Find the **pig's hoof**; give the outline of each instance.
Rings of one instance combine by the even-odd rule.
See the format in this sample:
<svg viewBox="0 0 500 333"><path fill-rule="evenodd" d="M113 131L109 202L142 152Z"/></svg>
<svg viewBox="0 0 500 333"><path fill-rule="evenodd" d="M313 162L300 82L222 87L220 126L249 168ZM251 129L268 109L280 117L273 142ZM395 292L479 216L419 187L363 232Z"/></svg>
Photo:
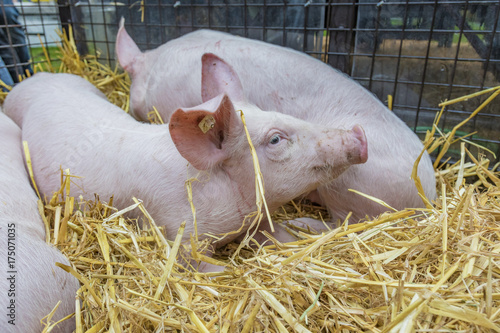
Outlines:
<svg viewBox="0 0 500 333"><path fill-rule="evenodd" d="M224 271L226 267L212 264L205 262L201 262L198 268L198 271L201 273L205 273L222 272Z"/></svg>

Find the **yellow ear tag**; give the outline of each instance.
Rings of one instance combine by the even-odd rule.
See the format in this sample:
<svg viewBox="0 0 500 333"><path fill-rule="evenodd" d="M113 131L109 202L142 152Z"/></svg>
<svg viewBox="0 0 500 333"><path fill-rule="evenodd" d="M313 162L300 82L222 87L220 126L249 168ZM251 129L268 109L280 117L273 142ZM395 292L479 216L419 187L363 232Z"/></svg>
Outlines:
<svg viewBox="0 0 500 333"><path fill-rule="evenodd" d="M200 121L198 125L202 132L205 134L211 129L214 127L216 122L215 121L214 117L210 115L207 115Z"/></svg>

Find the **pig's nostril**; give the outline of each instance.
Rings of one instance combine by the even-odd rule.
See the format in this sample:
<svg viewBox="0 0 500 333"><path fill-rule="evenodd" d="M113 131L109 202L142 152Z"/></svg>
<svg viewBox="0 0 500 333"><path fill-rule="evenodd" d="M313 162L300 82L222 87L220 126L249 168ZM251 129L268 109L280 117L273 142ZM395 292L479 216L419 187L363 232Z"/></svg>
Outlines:
<svg viewBox="0 0 500 333"><path fill-rule="evenodd" d="M358 125L355 125L352 129L352 131L357 139L362 142L366 142L366 138L365 133L362 127Z"/></svg>
<svg viewBox="0 0 500 333"><path fill-rule="evenodd" d="M366 162L368 158L367 143L366 141L362 141L360 147L359 162L357 163L364 163Z"/></svg>
<svg viewBox="0 0 500 333"><path fill-rule="evenodd" d="M351 161L356 164L360 163L364 163L368 160L367 141L366 136L362 127L358 125L355 125L351 130L353 135L358 141L358 154L352 155L354 154L349 153L347 157L349 161Z"/></svg>

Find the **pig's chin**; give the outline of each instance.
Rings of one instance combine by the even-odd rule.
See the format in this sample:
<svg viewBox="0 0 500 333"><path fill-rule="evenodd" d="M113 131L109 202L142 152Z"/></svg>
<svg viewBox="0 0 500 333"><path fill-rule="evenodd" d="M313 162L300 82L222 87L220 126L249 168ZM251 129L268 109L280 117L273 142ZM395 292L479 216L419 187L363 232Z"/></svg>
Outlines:
<svg viewBox="0 0 500 333"><path fill-rule="evenodd" d="M325 165L313 167L313 171L319 179L319 183L326 183L330 182L334 180L338 177L345 171L349 168L347 167L335 167L329 164L325 164Z"/></svg>

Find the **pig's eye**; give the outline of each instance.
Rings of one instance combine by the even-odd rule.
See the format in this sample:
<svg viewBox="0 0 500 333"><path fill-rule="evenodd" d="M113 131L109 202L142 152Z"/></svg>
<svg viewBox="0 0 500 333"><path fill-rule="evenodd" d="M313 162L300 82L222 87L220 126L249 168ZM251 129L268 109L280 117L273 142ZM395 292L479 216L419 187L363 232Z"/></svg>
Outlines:
<svg viewBox="0 0 500 333"><path fill-rule="evenodd" d="M270 144L274 145L278 144L281 141L282 137L278 134L276 134L272 136L269 142Z"/></svg>

